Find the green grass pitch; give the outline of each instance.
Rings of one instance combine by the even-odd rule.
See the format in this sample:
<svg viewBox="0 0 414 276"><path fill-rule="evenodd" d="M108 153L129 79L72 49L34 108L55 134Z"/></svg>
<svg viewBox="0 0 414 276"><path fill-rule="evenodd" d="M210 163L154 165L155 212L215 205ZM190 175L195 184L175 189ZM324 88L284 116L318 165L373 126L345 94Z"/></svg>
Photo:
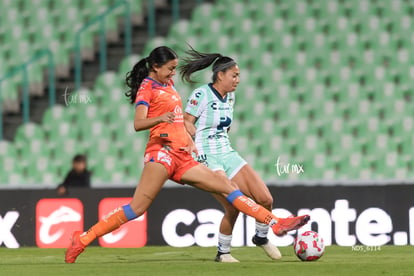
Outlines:
<svg viewBox="0 0 414 276"><path fill-rule="evenodd" d="M28 248L12 249L0 248L0 275L56 276L71 275L91 275L96 276L109 275L113 276L118 275L211 275L301 275L414 275L414 246L381 246L378 251L367 251L368 247L362 246L358 248L333 246L326 247L325 254L320 260L313 262L301 262L294 254L291 246L279 248L284 256L280 261L271 261L260 248L251 247L233 248L231 253L242 263L226 264L213 262L216 251L213 247L209 248L195 247L184 248L162 247L153 247L118 249L90 247L80 256L75 264L67 264L63 263L64 255L64 249L50 249Z"/></svg>

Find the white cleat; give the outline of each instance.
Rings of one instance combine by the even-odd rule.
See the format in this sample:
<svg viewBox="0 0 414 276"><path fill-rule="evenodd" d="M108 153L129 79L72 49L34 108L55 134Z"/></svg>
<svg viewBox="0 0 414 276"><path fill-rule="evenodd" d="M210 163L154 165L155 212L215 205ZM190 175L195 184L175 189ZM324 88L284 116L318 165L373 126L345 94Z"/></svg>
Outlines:
<svg viewBox="0 0 414 276"><path fill-rule="evenodd" d="M271 243L269 241L267 238L261 238L255 235L254 237L253 235L252 241L256 246L261 247L270 258L274 260L278 260L282 258L282 254L281 253L277 247Z"/></svg>
<svg viewBox="0 0 414 276"><path fill-rule="evenodd" d="M260 245L256 245L260 247L261 247L270 258L274 260L278 260L282 258L282 255L278 248L274 245L269 242L265 243L267 244Z"/></svg>
<svg viewBox="0 0 414 276"><path fill-rule="evenodd" d="M230 253L225 254L217 255L215 259L216 262L229 263L239 263L239 260L235 259Z"/></svg>

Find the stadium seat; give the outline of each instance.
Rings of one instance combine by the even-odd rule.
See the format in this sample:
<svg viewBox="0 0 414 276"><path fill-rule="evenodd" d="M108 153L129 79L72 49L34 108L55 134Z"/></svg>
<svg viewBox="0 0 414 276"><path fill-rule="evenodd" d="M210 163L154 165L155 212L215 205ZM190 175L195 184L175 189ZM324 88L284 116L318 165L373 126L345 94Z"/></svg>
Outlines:
<svg viewBox="0 0 414 276"><path fill-rule="evenodd" d="M0 176L0 183L29 177L31 182L55 183L64 176L75 153L87 153L98 186L113 183L135 183L141 172L144 149L148 133L135 133L132 122L134 110L125 96L125 75L141 57L146 57L152 48L164 44L176 49L181 58L187 48L186 42L201 51L222 53L236 59L241 70L241 81L237 90L233 124L229 134L235 148L259 173L266 181L327 180L369 180L408 179L413 177L412 136L414 112L411 89L414 83L413 55L410 51L412 37L408 35L411 25L410 10L414 7L407 1L330 1L324 5L318 1L264 1L263 5L220 0L213 3L204 3L195 8L190 20L180 20L171 26L168 35L148 41L143 52L124 58L116 72L104 72L95 80L93 89L72 92L72 97L86 93L92 101L87 104L79 102L53 108L45 112L41 126L30 127L34 134L27 135L25 128L19 129L10 154L0 157L0 162L15 155L15 160L24 157L26 161L8 163L7 175ZM0 50L0 58L10 66L18 61L13 58L21 49L31 51L26 39L33 39L33 49L49 42L60 63L69 64L68 56L79 22L84 22L115 2L106 0L100 9L90 10L98 2L78 1L61 1L40 6L34 14L27 14L27 21L34 25L26 27L14 1L8 1L9 9L0 11L0 21L6 19L17 23L13 26L0 26L0 37L17 41ZM176 89L180 92L184 105L189 94L196 87L211 80L211 69L196 74L197 85L183 83L177 75L175 82ZM17 100L17 91L20 79L3 82L1 94L5 107L14 108L10 103ZM301 163L306 170L303 174L276 174L275 165L278 156L286 163ZM45 172L42 164L35 164L23 149L32 147L49 168ZM39 82L38 67L30 72L31 82ZM93 47L92 32L83 41L84 47ZM108 20L110 30L116 24L115 15ZM45 26L42 33L32 32L41 25ZM58 16L61 9L67 10L66 17ZM46 141L47 147L37 147L39 141ZM43 18L44 12L54 10ZM133 2L134 9L141 5ZM122 11L117 11L116 16L122 15ZM31 3L24 4L33 7Z"/></svg>
<svg viewBox="0 0 414 276"><path fill-rule="evenodd" d="M118 69L118 74L121 81L124 82L127 73L131 71L133 67L141 58L139 55L135 54L134 54L124 58L121 62Z"/></svg>
<svg viewBox="0 0 414 276"><path fill-rule="evenodd" d="M17 153L15 148L13 144L9 142L3 140L1 141L0 142L0 165L3 171L0 175L0 185L4 185L9 184L9 176L17 171L18 171L18 167L19 165Z"/></svg>
<svg viewBox="0 0 414 276"><path fill-rule="evenodd" d="M76 32L90 20L106 10L117 1L96 0L92 1L65 1L56 2L42 1L11 1L18 4L10 4L8 8L2 8L0 24L0 39L5 43L0 52L0 60L4 70L0 70L0 79L8 71L13 68L29 61L38 51L46 48L52 51L56 65L56 72L58 76L69 76L70 56L74 50ZM42 95L44 86L43 81L43 73L47 65L47 58L41 58L29 67L30 92L35 95ZM82 55L86 59L93 60L94 38L97 33L99 26L96 24L81 34ZM124 15L124 6L121 5L106 17L105 24L108 39L113 42L117 37L118 24L117 19ZM14 85L9 85L7 100L6 111L18 111L18 88L13 86L21 85L21 79ZM134 18L141 16L136 14L142 12L142 1L129 1Z"/></svg>
<svg viewBox="0 0 414 276"><path fill-rule="evenodd" d="M40 140L44 140L45 138L44 130L39 125L32 123L28 123L23 125L22 125L17 129L15 137L15 143L16 147L20 150L25 150L28 142L29 142L34 139Z"/></svg>

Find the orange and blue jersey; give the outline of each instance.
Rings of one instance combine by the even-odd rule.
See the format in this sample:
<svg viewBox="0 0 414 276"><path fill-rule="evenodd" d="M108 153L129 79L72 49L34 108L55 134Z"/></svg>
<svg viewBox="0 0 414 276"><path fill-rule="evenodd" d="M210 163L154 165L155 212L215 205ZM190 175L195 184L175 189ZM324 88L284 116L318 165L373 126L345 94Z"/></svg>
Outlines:
<svg viewBox="0 0 414 276"><path fill-rule="evenodd" d="M138 90L135 102L135 106L144 105L148 107L148 112L147 117L152 118L160 116L168 112L174 112L175 116L174 122L170 124L165 122L156 125L150 129L149 139L147 144L146 151L154 150L158 150L166 146L179 151L179 147L184 147L188 145L188 135L184 123L181 97L174 88L174 84L172 80L168 84L164 85L147 76L142 82Z"/></svg>

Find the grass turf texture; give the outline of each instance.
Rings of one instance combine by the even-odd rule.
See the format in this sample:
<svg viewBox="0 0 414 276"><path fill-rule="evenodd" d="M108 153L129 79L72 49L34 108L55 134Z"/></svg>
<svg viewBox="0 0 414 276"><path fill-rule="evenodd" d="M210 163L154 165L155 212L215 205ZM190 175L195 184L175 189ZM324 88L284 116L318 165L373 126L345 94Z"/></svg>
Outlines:
<svg viewBox="0 0 414 276"><path fill-rule="evenodd" d="M365 245L359 248L331 246L327 247L324 256L316 262L302 262L294 254L293 250L291 246L279 248L284 256L281 261L271 261L260 248L251 247L233 248L232 253L241 263L228 264L212 262L216 252L215 248L190 247L186 248L160 247L148 247L132 249L117 249L94 247L88 247L75 264L64 264L64 249L50 249L28 248L12 249L0 248L0 275L11 275L15 276L24 275L36 276L59 275L93 275L98 276L109 275L113 276L118 275L233 275L344 275L414 275L414 246L382 246L379 251L367 251Z"/></svg>

